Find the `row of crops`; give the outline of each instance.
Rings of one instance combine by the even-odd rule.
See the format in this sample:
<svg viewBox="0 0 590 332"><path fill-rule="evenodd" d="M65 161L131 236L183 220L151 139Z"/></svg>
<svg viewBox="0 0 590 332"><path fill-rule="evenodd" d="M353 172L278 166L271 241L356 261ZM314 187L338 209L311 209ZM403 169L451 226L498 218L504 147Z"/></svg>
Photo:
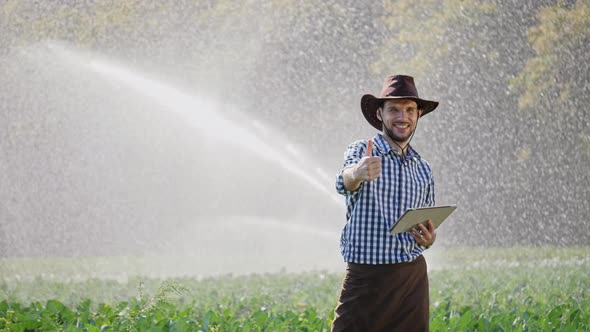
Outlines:
<svg viewBox="0 0 590 332"><path fill-rule="evenodd" d="M342 273L307 272L303 273L284 273L237 276L228 275L201 279L194 278L154 279L135 277L124 282L95 279L71 282L33 278L10 279L5 275L0 284L0 331L329 331L342 279ZM531 249L510 251L506 250L480 251L477 261L474 252L455 250L447 260L454 263L453 267L436 269L430 272L431 296L431 331L590 331L590 272L590 262L586 247L574 249Z"/></svg>

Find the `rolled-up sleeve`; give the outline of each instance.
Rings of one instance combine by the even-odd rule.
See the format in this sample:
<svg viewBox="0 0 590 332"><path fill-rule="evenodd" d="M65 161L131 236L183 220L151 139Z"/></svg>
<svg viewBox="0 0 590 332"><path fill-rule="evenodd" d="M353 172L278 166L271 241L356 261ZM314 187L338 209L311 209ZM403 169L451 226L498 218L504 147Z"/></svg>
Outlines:
<svg viewBox="0 0 590 332"><path fill-rule="evenodd" d="M336 177L336 189L339 194L347 196L348 195L352 195L361 191L363 186L364 182L362 182L359 188L354 191L350 191L345 188L344 184L343 173L345 169L352 167L357 164L365 153L367 146L367 141L357 141L350 144L347 148L344 154L344 163L342 168L339 172Z"/></svg>

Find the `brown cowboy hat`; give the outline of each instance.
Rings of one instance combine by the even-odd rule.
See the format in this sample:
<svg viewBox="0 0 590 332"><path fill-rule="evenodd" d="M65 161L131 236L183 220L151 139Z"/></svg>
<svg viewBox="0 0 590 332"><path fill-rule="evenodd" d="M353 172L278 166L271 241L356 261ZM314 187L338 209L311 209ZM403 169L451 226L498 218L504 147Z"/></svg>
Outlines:
<svg viewBox="0 0 590 332"><path fill-rule="evenodd" d="M380 105L380 101L395 99L409 99L415 101L417 104L418 109L424 110L422 116L432 111L437 107L439 103L435 101L425 100L418 97L418 93L414 83L413 77L404 75L395 75L387 78L384 83L380 97L376 97L372 95L368 94L363 95L361 99L361 107L363 114L366 119L372 126L381 131L382 129L382 123L377 117L376 112Z"/></svg>

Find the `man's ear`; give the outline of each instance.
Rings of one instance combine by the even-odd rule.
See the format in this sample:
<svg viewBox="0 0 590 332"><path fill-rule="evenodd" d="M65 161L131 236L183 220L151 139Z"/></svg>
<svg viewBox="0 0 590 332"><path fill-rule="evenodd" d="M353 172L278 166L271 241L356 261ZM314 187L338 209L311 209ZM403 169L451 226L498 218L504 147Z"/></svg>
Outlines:
<svg viewBox="0 0 590 332"><path fill-rule="evenodd" d="M378 108L376 112L376 114L377 118L381 121L383 121L382 118L382 108Z"/></svg>
<svg viewBox="0 0 590 332"><path fill-rule="evenodd" d="M418 116L419 118L423 115L424 111L423 109L419 109L418 112Z"/></svg>

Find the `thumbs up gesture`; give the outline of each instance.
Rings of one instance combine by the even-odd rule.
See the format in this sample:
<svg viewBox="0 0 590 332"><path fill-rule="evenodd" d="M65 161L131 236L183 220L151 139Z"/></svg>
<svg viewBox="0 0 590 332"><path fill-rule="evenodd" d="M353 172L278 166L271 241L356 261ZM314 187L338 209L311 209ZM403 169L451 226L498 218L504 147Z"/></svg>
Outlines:
<svg viewBox="0 0 590 332"><path fill-rule="evenodd" d="M381 157L372 156L373 145L373 141L369 138L367 145L367 149L364 157L354 166L353 171L353 176L356 181L371 181L376 179L381 176Z"/></svg>

